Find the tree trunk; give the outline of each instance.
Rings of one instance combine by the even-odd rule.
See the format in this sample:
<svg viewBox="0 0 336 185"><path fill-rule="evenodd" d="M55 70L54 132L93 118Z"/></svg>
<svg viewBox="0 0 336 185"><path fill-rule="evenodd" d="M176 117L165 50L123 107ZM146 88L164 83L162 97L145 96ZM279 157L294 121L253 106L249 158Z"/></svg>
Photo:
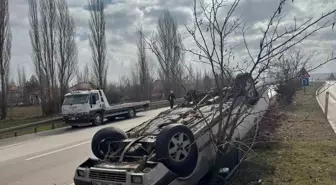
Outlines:
<svg viewBox="0 0 336 185"><path fill-rule="evenodd" d="M7 92L5 87L6 83L5 80L5 76L3 75L1 75L1 120L2 120L6 119L7 115L7 105L6 92ZM4 74L4 70L2 66L2 74ZM2 60L1 58L0 60Z"/></svg>

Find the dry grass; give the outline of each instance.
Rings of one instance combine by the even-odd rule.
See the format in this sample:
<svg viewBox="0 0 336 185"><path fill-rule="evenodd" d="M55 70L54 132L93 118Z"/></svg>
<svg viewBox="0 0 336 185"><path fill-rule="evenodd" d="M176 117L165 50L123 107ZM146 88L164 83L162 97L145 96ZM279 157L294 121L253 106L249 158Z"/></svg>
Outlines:
<svg viewBox="0 0 336 185"><path fill-rule="evenodd" d="M14 107L9 109L8 112L8 116L6 120L1 120L0 123L0 129L16 126L23 124L29 123L42 120L44 119L51 118L49 117L42 116L41 111L41 107L39 106L28 106L26 107Z"/></svg>
<svg viewBox="0 0 336 185"><path fill-rule="evenodd" d="M263 122L260 127L260 135L254 148L254 153L250 153L247 159L241 166L236 177L231 184L237 185L256 184L250 182L255 182L261 179L263 185L336 185L336 135L327 121L315 98L315 92L317 85L308 88L305 95L302 90L297 93L294 105L274 111Z"/></svg>

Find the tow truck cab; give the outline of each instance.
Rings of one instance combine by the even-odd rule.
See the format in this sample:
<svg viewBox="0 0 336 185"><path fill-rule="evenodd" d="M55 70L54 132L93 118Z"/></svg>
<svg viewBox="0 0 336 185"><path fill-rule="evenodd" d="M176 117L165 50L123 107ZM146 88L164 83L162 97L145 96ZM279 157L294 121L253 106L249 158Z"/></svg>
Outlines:
<svg viewBox="0 0 336 185"><path fill-rule="evenodd" d="M101 109L102 105L99 101L99 99L104 100L104 99L99 96L98 90L94 90L90 91L86 90L87 91L74 91L66 94L62 105L62 114L64 119L66 123L73 122L79 122L88 123L92 121L94 115L94 110L98 110ZM104 103L104 101L101 102Z"/></svg>

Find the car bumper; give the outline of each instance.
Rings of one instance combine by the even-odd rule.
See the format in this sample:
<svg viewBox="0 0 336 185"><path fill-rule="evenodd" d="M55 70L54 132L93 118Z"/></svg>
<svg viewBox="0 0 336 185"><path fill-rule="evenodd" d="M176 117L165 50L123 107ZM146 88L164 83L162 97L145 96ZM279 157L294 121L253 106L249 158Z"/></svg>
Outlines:
<svg viewBox="0 0 336 185"><path fill-rule="evenodd" d="M116 185L169 185L178 177L173 173L160 162L154 169L154 171L158 171L160 173L156 174L153 172L149 176L144 173L135 173L129 172L125 170L115 169L97 168L93 167L97 160L90 158L82 164L77 168L73 179L75 185L109 185L111 184ZM133 183L132 180L134 176L140 177L142 178L141 183ZM113 179L118 179L118 181L109 181ZM81 170L81 173L77 172Z"/></svg>
<svg viewBox="0 0 336 185"><path fill-rule="evenodd" d="M91 180L86 180L82 179L74 178L74 184L77 185L92 185L92 184Z"/></svg>
<svg viewBox="0 0 336 185"><path fill-rule="evenodd" d="M73 125L77 125L82 123L83 124L90 123L92 119L90 115L65 115L67 116L63 116L63 118L67 124Z"/></svg>

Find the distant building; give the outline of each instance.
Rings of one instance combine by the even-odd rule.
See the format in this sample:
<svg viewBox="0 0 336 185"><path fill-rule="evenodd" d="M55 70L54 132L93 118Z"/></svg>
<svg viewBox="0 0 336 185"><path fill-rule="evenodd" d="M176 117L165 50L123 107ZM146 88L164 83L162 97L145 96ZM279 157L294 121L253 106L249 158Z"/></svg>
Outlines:
<svg viewBox="0 0 336 185"><path fill-rule="evenodd" d="M8 103L13 105L21 103L23 100L23 93L22 88L13 84L9 84L8 87Z"/></svg>
<svg viewBox="0 0 336 185"><path fill-rule="evenodd" d="M40 104L41 102L41 94L39 90L38 91L30 92L28 94L28 100L30 104Z"/></svg>

